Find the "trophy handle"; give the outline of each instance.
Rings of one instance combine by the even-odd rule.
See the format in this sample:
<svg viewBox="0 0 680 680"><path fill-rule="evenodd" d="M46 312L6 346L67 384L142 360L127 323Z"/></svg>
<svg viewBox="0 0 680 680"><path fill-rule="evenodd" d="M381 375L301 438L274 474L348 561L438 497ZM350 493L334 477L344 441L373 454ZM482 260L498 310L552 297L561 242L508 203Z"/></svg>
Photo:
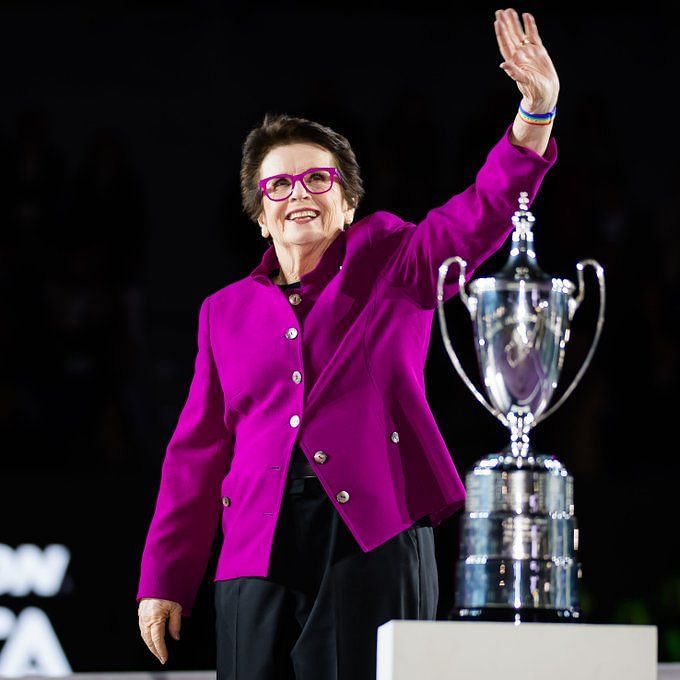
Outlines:
<svg viewBox="0 0 680 680"><path fill-rule="evenodd" d="M598 320L595 335L589 351L583 364L571 384L558 401L548 410L539 416L532 425L532 428L560 407L576 386L589 365L596 347L598 343L602 328L604 319L605 303L605 288L604 271L602 267L596 260L590 259L585 259L580 261L576 264L579 285L577 298L570 300L569 311L570 321L572 320L575 312L578 308L584 297L584 286L583 270L585 265L592 265L598 277L600 288L600 303Z"/></svg>
<svg viewBox="0 0 680 680"><path fill-rule="evenodd" d="M448 334L443 304L443 285L451 262L457 261L459 265L459 292L462 300L471 315L476 311L477 299L473 297L471 301L465 289L465 277L467 262L459 256L453 256L448 258L440 265L437 286L438 315L445 346L451 360L460 376L476 398L491 414L499 419L505 426L509 427L508 421L503 413L488 403L470 380L462 367L454 350Z"/></svg>

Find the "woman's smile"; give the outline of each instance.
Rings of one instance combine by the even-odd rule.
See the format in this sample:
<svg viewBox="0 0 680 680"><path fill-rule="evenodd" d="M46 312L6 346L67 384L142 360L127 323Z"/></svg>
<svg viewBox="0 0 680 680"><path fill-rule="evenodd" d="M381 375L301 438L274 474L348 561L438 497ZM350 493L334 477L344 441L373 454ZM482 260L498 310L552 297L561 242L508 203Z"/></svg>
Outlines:
<svg viewBox="0 0 680 680"><path fill-rule="evenodd" d="M299 224L308 222L314 219L316 219L316 215L315 217L309 216L303 216L305 217L301 217L290 220L288 221L293 221Z"/></svg>

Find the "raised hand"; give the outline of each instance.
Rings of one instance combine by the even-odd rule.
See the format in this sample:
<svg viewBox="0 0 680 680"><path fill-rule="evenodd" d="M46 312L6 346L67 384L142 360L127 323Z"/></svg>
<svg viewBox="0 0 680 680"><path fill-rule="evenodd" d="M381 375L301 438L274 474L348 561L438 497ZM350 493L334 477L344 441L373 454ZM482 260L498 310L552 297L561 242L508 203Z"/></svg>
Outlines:
<svg viewBox="0 0 680 680"><path fill-rule="evenodd" d="M504 60L499 66L516 82L523 97L522 108L531 113L544 113L553 109L557 101L560 86L558 77L551 59L540 38L534 17L528 12L523 13L524 27L523 27L515 10L510 8L505 10L496 10L494 25L499 48Z"/></svg>

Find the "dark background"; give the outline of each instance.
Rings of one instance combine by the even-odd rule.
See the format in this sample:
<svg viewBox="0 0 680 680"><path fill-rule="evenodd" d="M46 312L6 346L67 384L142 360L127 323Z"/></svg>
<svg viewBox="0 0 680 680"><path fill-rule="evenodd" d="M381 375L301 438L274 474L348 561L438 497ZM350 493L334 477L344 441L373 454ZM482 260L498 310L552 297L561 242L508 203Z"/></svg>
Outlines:
<svg viewBox="0 0 680 680"><path fill-rule="evenodd" d="M141 552L156 496L163 454L188 390L196 349L197 313L202 298L253 270L267 244L241 211L238 175L242 142L267 111L301 115L329 125L350 139L361 166L367 192L355 220L383 208L413 222L470 184L487 154L514 118L522 94L503 70L492 21L498 5L453 6L443 13L430 1L403 10L396 5L278 2L139 2L129 3L1 3L0 8L0 430L2 437L1 546L15 552L20 545L65 545L71 558L63 584L54 597L3 589L0 604L18 616L29 605L44 610L74 671L160 669L139 635L135 597ZM678 505L677 407L680 258L676 116L672 104L677 81L677 13L660 13L648 4L625 13L614 7L595 11L527 3L514 9L532 12L562 84L553 131L559 155L532 207L539 264L550 274L576 280L576 261L593 257L605 267L607 286L606 325L591 366L563 407L535 430L537 449L557 455L573 476L583 575L582 610L589 621L659 625L659 661L680 661L680 574L677 567ZM447 358L436 316L426 374L430 404L461 475L480 457L505 445L508 433L472 397ZM180 643L168 637L169 669L215 669L212 560ZM591 344L598 312L597 278L586 269L586 299L576 314L558 395L571 383ZM445 619L452 605L460 513L436 528L440 581L440 618ZM469 318L458 296L447 307L450 332L470 377L480 387ZM506 261L507 243L475 275L492 274Z"/></svg>

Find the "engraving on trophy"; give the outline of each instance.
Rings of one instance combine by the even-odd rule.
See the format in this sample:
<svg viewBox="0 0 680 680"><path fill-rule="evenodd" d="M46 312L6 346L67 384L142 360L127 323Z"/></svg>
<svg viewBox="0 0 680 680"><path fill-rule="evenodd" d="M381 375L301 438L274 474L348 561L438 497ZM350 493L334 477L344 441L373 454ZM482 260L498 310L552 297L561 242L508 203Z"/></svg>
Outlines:
<svg viewBox="0 0 680 680"><path fill-rule="evenodd" d="M467 294L465 277L467 262L458 256L451 256L439 268L438 293L439 319L445 347L457 371L477 400L510 431L510 443L501 451L480 458L466 476L467 503L461 520L460 553L457 566L455 606L451 618L504 620L571 621L580 618L578 586L582 568L577 560L578 530L573 501L573 478L555 455L536 452L530 442L530 431L542 420L557 410L574 389L590 362L598 342L604 321L605 289L603 268L593 259L577 262L578 288L571 281L546 275L538 265L533 245L533 216L528 210L528 193L520 192L520 208L511 218L515 226L509 260L498 274L471 282ZM599 280L600 307L595 335L586 359L562 397L548 410L559 381L570 333L570 324L584 296L583 268L592 264ZM489 403L476 388L462 368L449 337L443 309L443 285L450 263L458 261L460 296L470 314L480 374Z"/></svg>
<svg viewBox="0 0 680 680"><path fill-rule="evenodd" d="M527 329L526 322L518 325L514 323L509 324L511 331L511 341L505 345L504 352L507 362L513 369L530 355L532 350L537 350L540 346L540 338L536 347L534 344L534 338L538 335L539 339L542 333L542 317L535 315L525 319L530 323L534 323L536 327L532 330Z"/></svg>

